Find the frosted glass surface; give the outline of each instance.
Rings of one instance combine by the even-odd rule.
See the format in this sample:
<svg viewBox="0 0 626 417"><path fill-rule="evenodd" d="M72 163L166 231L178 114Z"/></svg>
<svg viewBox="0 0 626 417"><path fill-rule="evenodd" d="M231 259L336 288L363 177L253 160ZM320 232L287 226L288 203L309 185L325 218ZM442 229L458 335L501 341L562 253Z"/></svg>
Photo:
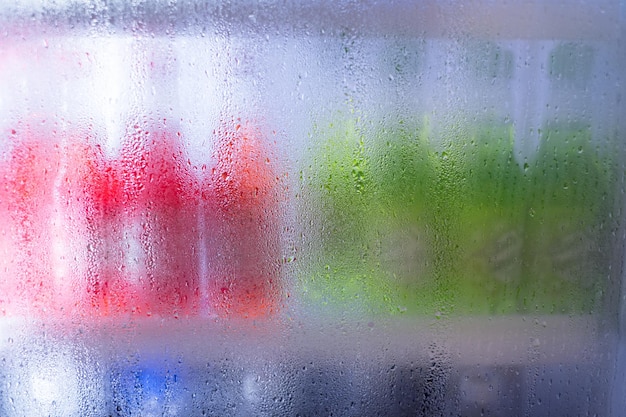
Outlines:
<svg viewBox="0 0 626 417"><path fill-rule="evenodd" d="M0 6L0 416L480 416L623 415L626 377L624 330L624 71L626 52L623 2L490 1L294 2L115 2L23 1Z"/></svg>

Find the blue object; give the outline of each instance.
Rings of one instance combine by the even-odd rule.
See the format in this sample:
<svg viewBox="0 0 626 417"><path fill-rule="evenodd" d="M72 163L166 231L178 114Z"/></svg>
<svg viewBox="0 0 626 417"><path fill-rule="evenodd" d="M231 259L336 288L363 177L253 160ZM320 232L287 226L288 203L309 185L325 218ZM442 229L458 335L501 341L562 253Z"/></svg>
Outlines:
<svg viewBox="0 0 626 417"><path fill-rule="evenodd" d="M111 384L115 416L142 416L146 417L157 416L188 416L193 405L191 385L181 364L168 361L149 360L114 366L111 375Z"/></svg>

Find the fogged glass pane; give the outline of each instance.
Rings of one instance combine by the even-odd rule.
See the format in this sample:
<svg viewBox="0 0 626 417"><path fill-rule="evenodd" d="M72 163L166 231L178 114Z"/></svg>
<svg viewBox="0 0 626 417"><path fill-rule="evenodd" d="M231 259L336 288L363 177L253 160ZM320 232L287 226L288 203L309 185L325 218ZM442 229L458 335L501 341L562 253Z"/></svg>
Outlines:
<svg viewBox="0 0 626 417"><path fill-rule="evenodd" d="M623 2L473 2L335 2L132 2L117 0L106 2L20 2L0 6L0 369L0 416L277 416L479 416L621 415L624 408L623 269L624 11Z"/></svg>

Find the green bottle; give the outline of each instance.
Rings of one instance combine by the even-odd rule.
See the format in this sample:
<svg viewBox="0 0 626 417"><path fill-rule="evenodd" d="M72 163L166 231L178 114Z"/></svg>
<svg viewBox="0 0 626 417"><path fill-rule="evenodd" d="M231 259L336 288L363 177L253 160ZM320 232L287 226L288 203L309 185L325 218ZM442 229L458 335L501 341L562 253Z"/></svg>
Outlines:
<svg viewBox="0 0 626 417"><path fill-rule="evenodd" d="M338 311L356 317L425 311L431 298L428 294L432 285L429 257L430 245L427 230L427 192L431 175L429 153L424 141L424 130L398 121L392 128L384 127L382 122L366 130L361 120L348 118L316 130L313 142L318 146L312 150L308 167L303 172L305 201L303 205L306 211L314 213L311 223L319 236L318 242L312 245L310 258L306 261L300 282L306 305L336 314Z"/></svg>
<svg viewBox="0 0 626 417"><path fill-rule="evenodd" d="M531 174L527 221L525 225L524 245L524 282L522 287L523 307L526 311L556 314L589 313L599 306L609 272L610 240L610 216L613 205L614 192L612 188L612 156L600 152L593 141L589 128L584 126L553 126L545 130L535 159L531 165Z"/></svg>
<svg viewBox="0 0 626 417"><path fill-rule="evenodd" d="M374 136L373 155L371 166L374 187L377 191L378 217L371 223L376 225L376 238L377 248L376 257L389 299L388 312L395 313L429 315L434 314L438 309L439 296L436 292L438 288L434 259L434 243L435 237L431 226L433 213L433 188L435 184L435 175L436 157L429 143L430 128L427 120L421 122L401 120L391 121L377 130Z"/></svg>
<svg viewBox="0 0 626 417"><path fill-rule="evenodd" d="M523 237L525 209L526 177L523 169L514 158L512 130L510 126L495 122L484 122L475 126L452 129L445 139L444 150L438 153L438 164L436 170L437 182L432 223L437 235L436 250L437 279L443 308L453 314L505 314L515 312L518 307L517 293L522 277Z"/></svg>

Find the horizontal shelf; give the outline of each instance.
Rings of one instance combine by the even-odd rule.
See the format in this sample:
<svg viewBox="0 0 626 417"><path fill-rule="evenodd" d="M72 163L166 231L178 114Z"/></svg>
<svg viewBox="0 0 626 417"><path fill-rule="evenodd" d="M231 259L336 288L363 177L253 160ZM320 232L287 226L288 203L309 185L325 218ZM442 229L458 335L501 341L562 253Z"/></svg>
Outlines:
<svg viewBox="0 0 626 417"><path fill-rule="evenodd" d="M488 0L478 0L466 2L427 0L418 1L400 0L381 2L372 0L357 2L345 0L337 2L326 0L284 2L275 0L260 2L239 1L227 2L200 0L166 1L124 1L120 0L79 2L74 0L40 3L25 0L0 6L0 21L28 23L30 28L50 24L65 33L68 28L84 27L136 33L142 31L166 33L186 32L195 33L216 30L227 33L246 32L272 33L276 30L300 32L309 35L354 32L369 34L402 34L412 36L446 37L464 35L494 38L571 39L614 39L620 36L621 27L620 18L620 1L604 0L594 2L543 0L516 2L500 2Z"/></svg>
<svg viewBox="0 0 626 417"><path fill-rule="evenodd" d="M106 320L95 323L40 323L2 318L0 330L4 336L0 342L0 350L12 350L14 345L46 344L94 346L103 356L112 357L139 351L147 355L158 355L163 352L199 361L232 356L254 360L261 358L271 361L285 357L318 358L333 361L352 361L357 358L374 363L428 361L438 358L454 366L478 365L491 366L506 366L536 364L595 364L605 359L615 343L611 336L602 333L598 317L553 315L535 316L505 316L457 317L434 319L420 317L371 321L336 321L329 323L303 323L291 320L287 326L278 320L265 322L241 321L220 321L207 318Z"/></svg>

